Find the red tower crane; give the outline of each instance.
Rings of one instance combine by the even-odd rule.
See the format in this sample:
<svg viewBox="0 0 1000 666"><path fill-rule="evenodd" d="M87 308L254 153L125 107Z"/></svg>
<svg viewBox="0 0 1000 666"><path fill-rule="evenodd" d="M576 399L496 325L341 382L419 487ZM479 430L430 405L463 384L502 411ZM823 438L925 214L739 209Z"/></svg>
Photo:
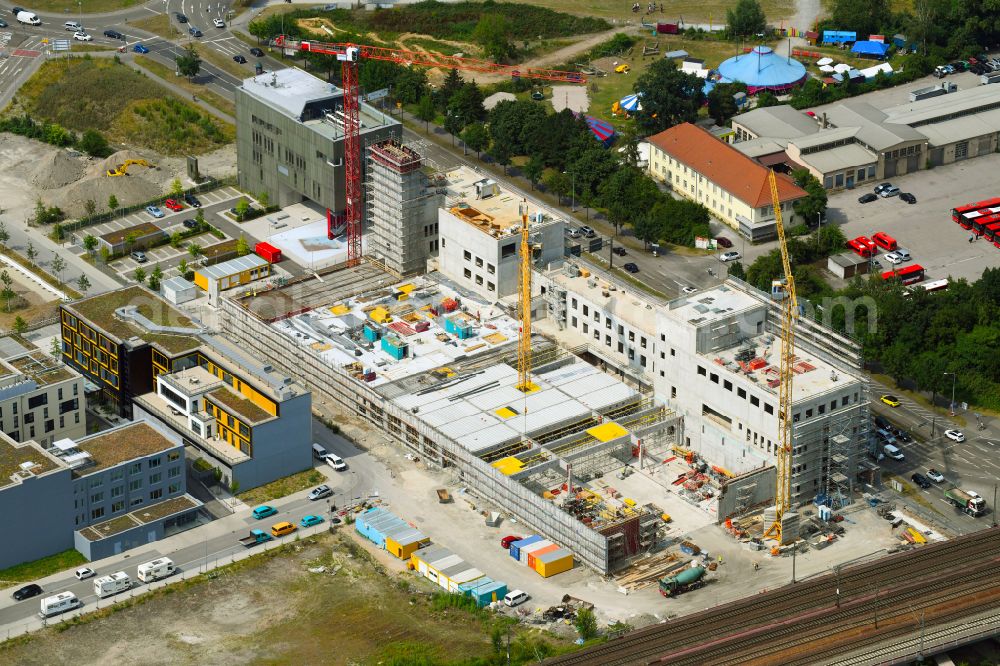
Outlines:
<svg viewBox="0 0 1000 666"><path fill-rule="evenodd" d="M391 61L404 65L417 65L486 73L570 83L586 83L582 73L502 65L484 60L348 43L329 43L291 39L281 34L270 42L276 48L296 50L305 53L318 53L336 56L341 63L344 97L344 124L345 142L344 149L346 216L346 231L348 246L348 266L356 265L362 257L362 225L361 164L359 106L358 62L363 59ZM332 218L328 211L328 238L333 239Z"/></svg>

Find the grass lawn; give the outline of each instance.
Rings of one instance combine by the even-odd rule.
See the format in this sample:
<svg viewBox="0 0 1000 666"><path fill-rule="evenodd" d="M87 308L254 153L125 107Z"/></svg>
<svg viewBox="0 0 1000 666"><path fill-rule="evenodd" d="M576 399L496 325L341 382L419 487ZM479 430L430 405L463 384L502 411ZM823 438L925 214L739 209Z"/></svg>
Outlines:
<svg viewBox="0 0 1000 666"><path fill-rule="evenodd" d="M635 13L630 12L631 3L618 0L588 0L582 3L578 0L511 0L515 2L522 2L576 15L590 15L622 21L629 21L638 24L645 15L646 2L639 2L643 12ZM648 17L652 21L660 20L675 23L681 16L686 23L712 23L716 25L726 23L726 9L732 8L736 3L731 0L709 0L705 3L694 0L676 0L670 3L664 2L664 14L656 13ZM769 22L777 24L783 19L790 19L795 13L793 0L761 0L760 4Z"/></svg>
<svg viewBox="0 0 1000 666"><path fill-rule="evenodd" d="M61 0L39 0L30 4L30 10L47 13L66 13L68 19L79 19L81 8L84 15L96 13L110 12L131 7L142 5L144 0L84 0L80 5L77 1ZM84 24L89 23L84 19Z"/></svg>
<svg viewBox="0 0 1000 666"><path fill-rule="evenodd" d="M137 20L132 20L129 24L135 27L171 40L182 34L181 32L171 20L170 15L164 14L158 14Z"/></svg>
<svg viewBox="0 0 1000 666"><path fill-rule="evenodd" d="M142 55L137 55L135 59L137 63L154 74L183 88L220 111L235 118L235 103L200 85L189 82L185 77L177 77L173 69Z"/></svg>
<svg viewBox="0 0 1000 666"><path fill-rule="evenodd" d="M30 582L64 570L80 566L87 563L86 558L73 548L53 555L30 562L23 563L0 571L0 587L15 583Z"/></svg>
<svg viewBox="0 0 1000 666"><path fill-rule="evenodd" d="M238 499L251 506L281 498L296 492L314 487L324 482L325 478L323 474L317 470L311 469L282 478L265 485L238 494Z"/></svg>
<svg viewBox="0 0 1000 666"><path fill-rule="evenodd" d="M110 59L84 58L63 58L46 62L22 87L12 114L25 112L38 120L53 122L78 132L92 128L104 133L110 142L148 148L167 155L201 154L230 143L235 137L235 127L213 117L190 102L165 91L159 84L128 66Z"/></svg>
<svg viewBox="0 0 1000 666"><path fill-rule="evenodd" d="M92 44L76 42L74 41L71 45L71 52L76 53L99 52L107 52L115 50L115 46L96 44Z"/></svg>

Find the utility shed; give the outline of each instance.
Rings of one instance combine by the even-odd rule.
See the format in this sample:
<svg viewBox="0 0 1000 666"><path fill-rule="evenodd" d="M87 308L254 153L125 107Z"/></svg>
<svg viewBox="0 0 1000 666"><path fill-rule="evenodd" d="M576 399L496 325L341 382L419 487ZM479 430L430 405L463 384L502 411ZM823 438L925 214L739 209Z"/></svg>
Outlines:
<svg viewBox="0 0 1000 666"><path fill-rule="evenodd" d="M484 575L483 577L467 582L458 585L458 592L463 595L472 597L476 602L479 607L483 607L491 603L498 602L506 595L508 588L506 583L494 580Z"/></svg>
<svg viewBox="0 0 1000 666"><path fill-rule="evenodd" d="M849 279L857 275L863 275L870 272L870 261L852 252L845 252L828 257L828 268L833 274L842 279Z"/></svg>
<svg viewBox="0 0 1000 666"><path fill-rule="evenodd" d="M457 575L466 571L470 568L462 558L441 546L430 545L413 552L410 559L414 570L418 571L421 575L450 592L453 586L451 576ZM453 585L457 591L457 584Z"/></svg>
<svg viewBox="0 0 1000 666"><path fill-rule="evenodd" d="M165 299L172 304L181 304L197 298L198 292L196 285L182 277L178 276L163 281L161 284L161 291Z"/></svg>
<svg viewBox="0 0 1000 666"><path fill-rule="evenodd" d="M363 536L396 557L403 560L410 558L411 554L423 545L429 543L429 538L421 532L387 510L377 507L368 510L359 515L355 521L356 531Z"/></svg>

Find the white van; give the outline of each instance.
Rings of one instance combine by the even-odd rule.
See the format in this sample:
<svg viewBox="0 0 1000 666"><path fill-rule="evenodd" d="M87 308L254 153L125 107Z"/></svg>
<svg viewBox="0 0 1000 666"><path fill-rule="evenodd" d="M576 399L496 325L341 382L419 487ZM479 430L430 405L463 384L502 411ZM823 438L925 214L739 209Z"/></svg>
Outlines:
<svg viewBox="0 0 1000 666"><path fill-rule="evenodd" d="M515 607L523 603L528 600L528 595L524 592L520 590L514 590L507 593L504 597L504 604L510 607Z"/></svg>
<svg viewBox="0 0 1000 666"><path fill-rule="evenodd" d="M41 608L39 616L43 619L73 610L84 605L73 592L65 591L58 594L41 600Z"/></svg>
<svg viewBox="0 0 1000 666"><path fill-rule="evenodd" d="M328 454L328 451L321 445L317 443L313 443L312 448L314 456L317 460L324 460Z"/></svg>
<svg viewBox="0 0 1000 666"><path fill-rule="evenodd" d="M93 582L94 588L94 592L99 598L103 598L129 590L132 586L132 580L123 570L110 575L97 578Z"/></svg>
<svg viewBox="0 0 1000 666"><path fill-rule="evenodd" d="M139 565L137 571L138 579L144 583L148 583L165 578L173 574L176 570L174 563L168 558L158 558L158 559L145 563Z"/></svg>
<svg viewBox="0 0 1000 666"><path fill-rule="evenodd" d="M902 451L894 445L890 444L886 444L883 448L885 455L891 459L899 461L904 460L904 456Z"/></svg>
<svg viewBox="0 0 1000 666"><path fill-rule="evenodd" d="M17 21L24 24L36 25L40 25L41 21L37 15L31 12L26 11L22 11L17 13L16 18Z"/></svg>

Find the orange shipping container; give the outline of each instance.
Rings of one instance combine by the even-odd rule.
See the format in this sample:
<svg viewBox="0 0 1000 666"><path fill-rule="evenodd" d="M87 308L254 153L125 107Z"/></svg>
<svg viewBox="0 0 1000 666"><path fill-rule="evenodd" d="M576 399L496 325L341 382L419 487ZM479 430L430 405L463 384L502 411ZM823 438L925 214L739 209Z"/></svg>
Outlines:
<svg viewBox="0 0 1000 666"><path fill-rule="evenodd" d="M553 544L529 553L527 565L532 569L536 569L536 565L538 556L560 549L560 545Z"/></svg>

